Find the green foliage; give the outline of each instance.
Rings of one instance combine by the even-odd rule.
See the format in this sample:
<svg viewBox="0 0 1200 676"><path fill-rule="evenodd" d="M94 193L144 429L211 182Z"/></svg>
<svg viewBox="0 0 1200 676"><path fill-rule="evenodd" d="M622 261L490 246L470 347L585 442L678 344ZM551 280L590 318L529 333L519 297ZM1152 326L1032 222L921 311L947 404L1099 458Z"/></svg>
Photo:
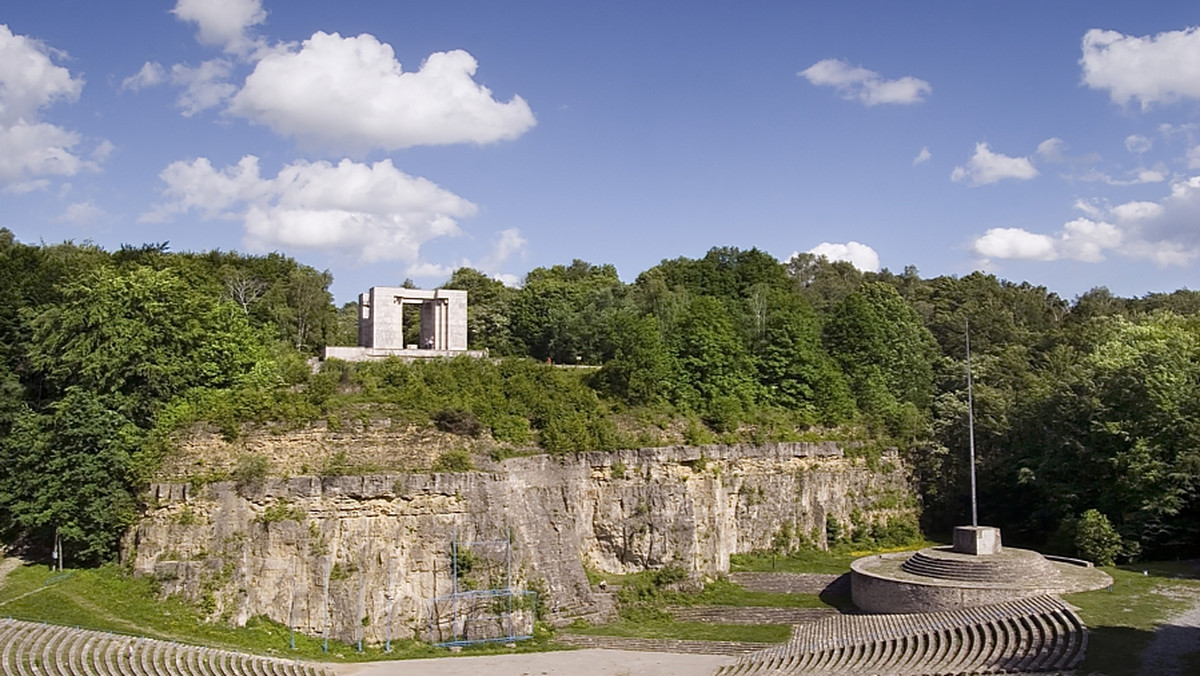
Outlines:
<svg viewBox="0 0 1200 676"><path fill-rule="evenodd" d="M459 409L444 409L433 414L432 418L435 425L441 431L459 435L474 437L479 436L484 429L477 417L473 413Z"/></svg>
<svg viewBox="0 0 1200 676"><path fill-rule="evenodd" d="M256 519L257 522L266 524L287 521L303 522L306 515L303 509L297 506L293 505L285 498L280 498L272 504L267 507Z"/></svg>
<svg viewBox="0 0 1200 676"><path fill-rule="evenodd" d="M231 472L231 477L239 490L252 489L257 489L265 479L268 473L270 465L266 457L255 454L241 455L237 460L234 468Z"/></svg>
<svg viewBox="0 0 1200 676"><path fill-rule="evenodd" d="M67 562L88 564L103 561L114 555L121 534L136 518L135 482L131 459L141 441L142 433L129 419L107 408L99 395L73 387L46 415L23 412L0 441L0 465L6 469L0 474L0 512L7 537L22 535L47 544L53 541L55 531L62 537Z"/></svg>
<svg viewBox="0 0 1200 676"><path fill-rule="evenodd" d="M111 408L140 424L148 424L161 404L193 387L227 387L237 385L252 372L258 361L265 357L258 338L238 308L190 289L172 271L137 268L127 271L100 268L62 289L63 301L26 317L32 333L28 356L31 364L43 374L47 385L59 394L76 387L98 394Z"/></svg>
<svg viewBox="0 0 1200 676"><path fill-rule="evenodd" d="M1104 514L1094 509L1085 511L1075 524L1075 545L1078 555L1101 566L1112 566L1122 550L1121 537Z"/></svg>
<svg viewBox="0 0 1200 676"><path fill-rule="evenodd" d="M443 452L439 455L435 461L433 469L440 472L464 472L473 470L473 460L471 455L466 449L454 449Z"/></svg>

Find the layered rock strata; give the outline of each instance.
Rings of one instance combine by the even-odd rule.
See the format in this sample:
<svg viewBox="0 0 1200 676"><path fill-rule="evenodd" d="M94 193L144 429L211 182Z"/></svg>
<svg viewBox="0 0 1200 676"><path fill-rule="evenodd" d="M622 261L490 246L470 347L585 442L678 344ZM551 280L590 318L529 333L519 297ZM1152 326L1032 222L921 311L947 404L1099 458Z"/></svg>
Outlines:
<svg viewBox="0 0 1200 676"><path fill-rule="evenodd" d="M606 453L510 458L486 471L266 479L259 485L164 483L150 487L152 508L125 538L124 557L138 573L156 576L166 594L178 593L196 601L214 617L240 623L261 614L310 634L373 642L430 633L430 598L448 595L455 587L451 553L454 541L471 561L471 575L458 575L459 586L499 586L511 576L514 586L539 588L552 621L612 611L589 584L584 567L620 574L673 564L699 577L727 572L730 554L798 544L800 538L815 537L822 545L827 522L838 521L839 530L915 513L896 504L912 504L907 475L895 456L886 456L877 470L846 458L834 443L788 443L784 444L654 448Z"/></svg>

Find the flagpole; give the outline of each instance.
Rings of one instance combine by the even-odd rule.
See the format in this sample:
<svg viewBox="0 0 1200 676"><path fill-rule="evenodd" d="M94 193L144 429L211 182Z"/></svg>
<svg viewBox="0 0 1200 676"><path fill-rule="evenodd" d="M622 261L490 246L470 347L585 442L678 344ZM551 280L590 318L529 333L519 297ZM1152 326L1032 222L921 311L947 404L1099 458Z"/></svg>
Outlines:
<svg viewBox="0 0 1200 676"><path fill-rule="evenodd" d="M966 351L968 398L968 425L969 439L971 503L972 525L978 527L976 487L975 449L973 423L973 387L971 365L969 329L969 319L966 319Z"/></svg>

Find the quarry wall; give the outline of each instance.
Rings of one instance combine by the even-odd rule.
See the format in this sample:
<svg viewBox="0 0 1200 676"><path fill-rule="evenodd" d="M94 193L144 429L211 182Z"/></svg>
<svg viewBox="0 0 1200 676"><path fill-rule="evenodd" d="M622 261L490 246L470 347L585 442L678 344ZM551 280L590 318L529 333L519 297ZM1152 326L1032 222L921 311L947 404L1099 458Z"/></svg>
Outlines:
<svg viewBox="0 0 1200 676"><path fill-rule="evenodd" d="M473 552L475 585L497 584L508 571L502 549L473 544L511 538L511 569L515 584L539 587L551 622L603 615L613 610L588 582L585 568L619 574L675 564L701 578L728 572L730 554L798 544L799 538L813 536L822 545L827 522L880 522L915 510L897 506L897 496L911 496L907 473L893 453L870 470L862 460L847 459L836 442L653 448L601 453L509 458L480 471L315 477L268 478L256 484L170 482L151 485L147 514L124 538L123 557L137 572L158 578L166 594L179 594L198 602L211 617L239 623L260 614L309 634L346 640L427 637L430 615L427 599L449 594L454 586L451 561L452 541Z"/></svg>

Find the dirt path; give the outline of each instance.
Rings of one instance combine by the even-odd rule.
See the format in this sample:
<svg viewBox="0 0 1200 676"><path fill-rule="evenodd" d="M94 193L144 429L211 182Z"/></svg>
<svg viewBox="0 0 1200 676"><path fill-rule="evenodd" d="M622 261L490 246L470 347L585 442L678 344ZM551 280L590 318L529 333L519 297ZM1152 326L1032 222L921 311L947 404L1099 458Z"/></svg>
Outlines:
<svg viewBox="0 0 1200 676"><path fill-rule="evenodd" d="M1185 676L1183 659L1186 655L1200 651L1200 589L1189 588L1177 590L1179 594L1184 595L1191 599L1192 608L1170 619L1158 628L1151 643L1143 651L1140 657L1141 665L1140 676Z"/></svg>
<svg viewBox="0 0 1200 676"><path fill-rule="evenodd" d="M0 560L0 587L2 587L7 576L10 572L18 567L23 563L21 559L14 557L5 557Z"/></svg>

